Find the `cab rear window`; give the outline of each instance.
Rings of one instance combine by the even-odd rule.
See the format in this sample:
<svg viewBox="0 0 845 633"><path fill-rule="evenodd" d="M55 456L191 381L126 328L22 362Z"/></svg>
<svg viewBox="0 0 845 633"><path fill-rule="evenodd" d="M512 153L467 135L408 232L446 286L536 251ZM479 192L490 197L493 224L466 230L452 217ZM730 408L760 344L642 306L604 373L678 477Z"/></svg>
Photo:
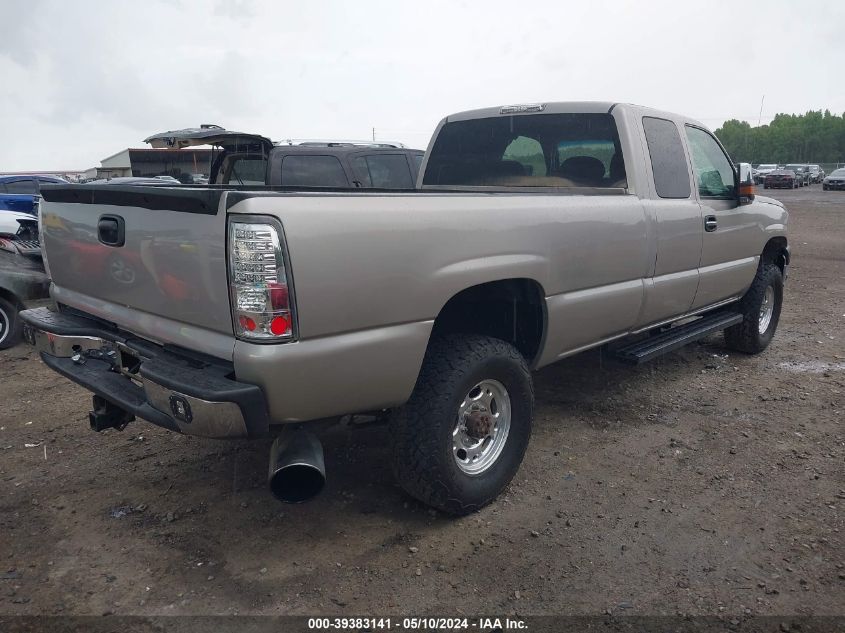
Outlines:
<svg viewBox="0 0 845 633"><path fill-rule="evenodd" d="M565 113L494 117L447 123L438 134L423 179L423 185L519 187L627 187L624 162L615 121L609 113Z"/></svg>

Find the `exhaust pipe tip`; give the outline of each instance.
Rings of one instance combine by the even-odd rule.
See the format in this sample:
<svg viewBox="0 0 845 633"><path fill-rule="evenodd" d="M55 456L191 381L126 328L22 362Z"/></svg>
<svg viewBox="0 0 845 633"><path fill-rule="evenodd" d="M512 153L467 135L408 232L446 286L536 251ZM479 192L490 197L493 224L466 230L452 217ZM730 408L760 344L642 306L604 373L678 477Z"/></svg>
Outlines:
<svg viewBox="0 0 845 633"><path fill-rule="evenodd" d="M281 501L287 503L301 503L309 500L321 492L326 482L323 448L318 438L308 431L297 430L276 438L271 449L268 481L272 494Z"/></svg>

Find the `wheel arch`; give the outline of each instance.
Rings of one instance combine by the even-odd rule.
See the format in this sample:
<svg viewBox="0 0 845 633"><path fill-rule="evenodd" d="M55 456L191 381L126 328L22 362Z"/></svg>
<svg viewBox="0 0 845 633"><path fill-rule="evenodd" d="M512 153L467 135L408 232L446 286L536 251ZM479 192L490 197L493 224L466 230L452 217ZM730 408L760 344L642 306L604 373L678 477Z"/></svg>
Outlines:
<svg viewBox="0 0 845 633"><path fill-rule="evenodd" d="M0 287L0 299L4 299L15 306L19 309L23 309L24 305L20 298L11 291L6 288Z"/></svg>
<svg viewBox="0 0 845 633"><path fill-rule="evenodd" d="M489 281L469 286L452 295L439 311L434 321L432 336L451 334L470 334L485 335L504 340L514 345L526 359L530 367L534 367L540 356L546 338L548 318L544 287L534 278L517 277Z"/></svg>
<svg viewBox="0 0 845 633"><path fill-rule="evenodd" d="M774 263L785 273L786 269L790 262L790 255L787 238L784 236L776 236L769 239L765 245L761 254L761 260Z"/></svg>

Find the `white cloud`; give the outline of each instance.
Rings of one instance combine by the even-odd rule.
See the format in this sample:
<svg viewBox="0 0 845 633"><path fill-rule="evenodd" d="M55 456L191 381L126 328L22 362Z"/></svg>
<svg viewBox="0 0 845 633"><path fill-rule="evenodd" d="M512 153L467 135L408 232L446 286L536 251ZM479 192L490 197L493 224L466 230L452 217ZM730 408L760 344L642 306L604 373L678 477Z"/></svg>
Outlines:
<svg viewBox="0 0 845 633"><path fill-rule="evenodd" d="M5 5L0 44L0 70L6 95L0 106L0 170L86 168L125 146L138 146L150 133L208 122L278 138L367 138L375 126L377 135L424 148L435 123L448 112L503 103L576 99L622 100L683 112L715 127L728 117L756 119L761 95L767 95L764 115L824 108L845 112L845 88L830 79L830 69L845 56L845 42L837 30L845 20L845 6L836 0L816 3L814 12L796 12L794 3L783 0L708 3L579 1L382 2L325 0L315 3L225 1L147 3L33 0Z"/></svg>

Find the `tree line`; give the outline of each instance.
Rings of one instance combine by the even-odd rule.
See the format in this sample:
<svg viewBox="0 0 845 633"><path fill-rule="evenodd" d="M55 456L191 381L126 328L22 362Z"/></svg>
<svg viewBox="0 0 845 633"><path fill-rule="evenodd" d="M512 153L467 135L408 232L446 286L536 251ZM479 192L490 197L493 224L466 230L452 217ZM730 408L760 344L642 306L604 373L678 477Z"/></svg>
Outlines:
<svg viewBox="0 0 845 633"><path fill-rule="evenodd" d="M810 111L805 114L777 114L770 124L753 127L747 122L734 119L725 122L715 133L735 162L764 163L845 163L845 115L834 115L829 110L821 111Z"/></svg>

